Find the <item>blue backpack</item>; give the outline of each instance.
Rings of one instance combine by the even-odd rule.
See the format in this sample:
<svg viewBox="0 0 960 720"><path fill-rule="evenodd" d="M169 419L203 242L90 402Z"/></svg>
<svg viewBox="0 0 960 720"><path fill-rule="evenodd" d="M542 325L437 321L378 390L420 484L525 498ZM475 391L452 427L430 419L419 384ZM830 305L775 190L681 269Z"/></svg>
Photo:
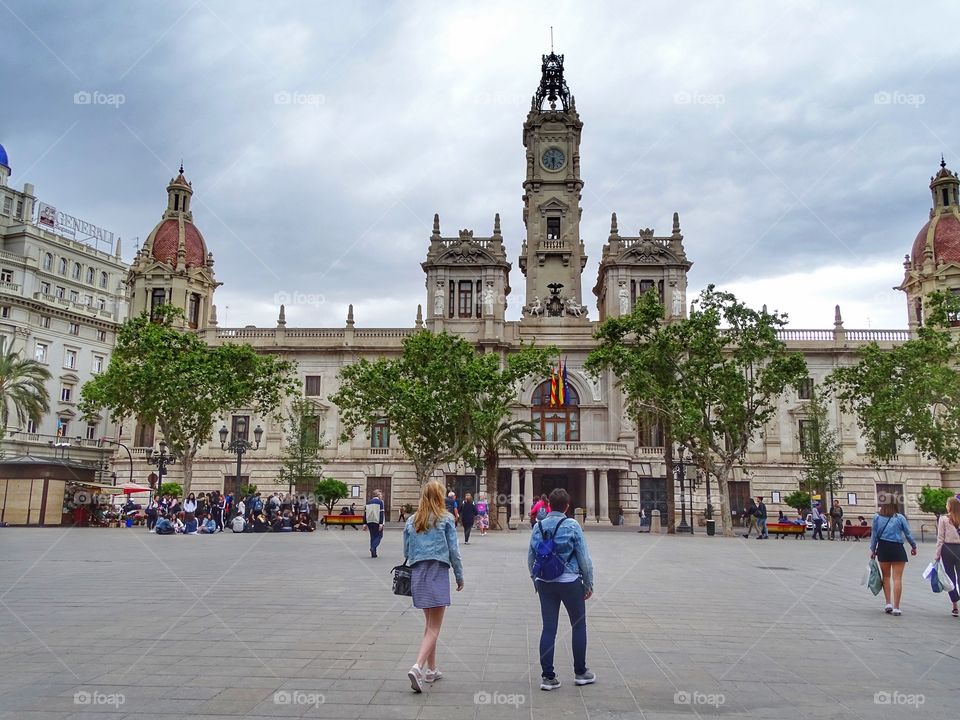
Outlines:
<svg viewBox="0 0 960 720"><path fill-rule="evenodd" d="M536 547L536 558L533 568L533 578L548 581L557 580L565 571L565 561L559 557L556 551L555 537L560 526L568 518L564 517L558 522L551 535L544 531L541 521L536 521L541 533L541 538Z"/></svg>

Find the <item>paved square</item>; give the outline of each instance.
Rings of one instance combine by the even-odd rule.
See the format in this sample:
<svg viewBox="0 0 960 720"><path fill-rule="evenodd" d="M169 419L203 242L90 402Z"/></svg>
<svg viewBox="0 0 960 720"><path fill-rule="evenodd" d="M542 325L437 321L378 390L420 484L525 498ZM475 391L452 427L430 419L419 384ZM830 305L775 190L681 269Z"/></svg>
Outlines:
<svg viewBox="0 0 960 720"><path fill-rule="evenodd" d="M538 690L539 609L525 569L526 532L476 537L463 551L467 586L448 611L437 659L446 676L421 695L411 694L405 674L415 657L423 615L389 591L389 569L401 561L400 532L389 529L377 560L368 557L365 532L333 530L306 535L158 537L138 529L3 529L0 539L0 719L299 717L348 718L681 718L709 716L767 718L955 718L960 677L960 621L951 618L946 597L932 594L919 577L934 547L928 543L907 567L902 618L884 615L881 602L859 584L868 551L868 543L649 536L623 528L587 533L596 568L596 597L588 602L588 664L599 675L596 686L574 687L569 642L562 636L555 662L564 687L549 693Z"/></svg>

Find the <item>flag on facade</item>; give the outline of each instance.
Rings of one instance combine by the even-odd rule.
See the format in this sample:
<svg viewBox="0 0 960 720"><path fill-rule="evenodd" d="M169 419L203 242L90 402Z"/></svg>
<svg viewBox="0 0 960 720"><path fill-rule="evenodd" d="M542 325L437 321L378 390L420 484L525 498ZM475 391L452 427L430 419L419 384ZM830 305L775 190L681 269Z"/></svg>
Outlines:
<svg viewBox="0 0 960 720"><path fill-rule="evenodd" d="M62 420L58 418L57 422L56 437L61 439L63 436L63 425Z"/></svg>
<svg viewBox="0 0 960 720"><path fill-rule="evenodd" d="M569 387L567 377L567 362L565 358L563 365L562 374L563 393L562 391L562 405L567 406L569 403L570 396L569 393Z"/></svg>
<svg viewBox="0 0 960 720"><path fill-rule="evenodd" d="M562 362L558 356L558 364L556 372L557 376L557 406L562 407L565 405L566 394L565 377L565 371Z"/></svg>
<svg viewBox="0 0 960 720"><path fill-rule="evenodd" d="M558 374L551 366L550 385L550 407L556 407L558 402Z"/></svg>

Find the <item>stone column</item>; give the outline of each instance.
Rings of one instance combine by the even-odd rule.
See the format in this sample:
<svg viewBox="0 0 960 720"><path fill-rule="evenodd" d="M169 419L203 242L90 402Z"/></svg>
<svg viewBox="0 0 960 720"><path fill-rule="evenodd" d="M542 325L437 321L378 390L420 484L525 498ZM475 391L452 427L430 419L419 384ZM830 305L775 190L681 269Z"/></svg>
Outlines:
<svg viewBox="0 0 960 720"><path fill-rule="evenodd" d="M518 526L520 515L520 472L519 468L511 468L510 512L510 522Z"/></svg>
<svg viewBox="0 0 960 720"><path fill-rule="evenodd" d="M585 506L586 512L586 522L596 522L595 499L596 470L588 468L585 472L585 490L586 502Z"/></svg>
<svg viewBox="0 0 960 720"><path fill-rule="evenodd" d="M599 519L601 523L605 524L610 522L609 497L607 471L601 469L597 471L598 475L599 491Z"/></svg>
<svg viewBox="0 0 960 720"><path fill-rule="evenodd" d="M525 468L524 473L523 512L524 517L528 516L535 501L533 498L533 472L532 468Z"/></svg>

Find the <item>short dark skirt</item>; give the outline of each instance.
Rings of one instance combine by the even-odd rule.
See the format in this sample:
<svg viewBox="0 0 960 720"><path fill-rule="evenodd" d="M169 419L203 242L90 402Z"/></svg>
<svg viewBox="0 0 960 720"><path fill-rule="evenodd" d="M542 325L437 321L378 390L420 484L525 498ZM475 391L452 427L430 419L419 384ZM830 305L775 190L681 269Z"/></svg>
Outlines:
<svg viewBox="0 0 960 720"><path fill-rule="evenodd" d="M903 544L892 541L882 540L878 540L877 551L877 558L878 562L882 562L905 563L909 561Z"/></svg>
<svg viewBox="0 0 960 720"><path fill-rule="evenodd" d="M421 609L450 606L451 602L451 597L449 571L449 565L435 560L424 560L413 565L411 571L411 588L414 607Z"/></svg>

